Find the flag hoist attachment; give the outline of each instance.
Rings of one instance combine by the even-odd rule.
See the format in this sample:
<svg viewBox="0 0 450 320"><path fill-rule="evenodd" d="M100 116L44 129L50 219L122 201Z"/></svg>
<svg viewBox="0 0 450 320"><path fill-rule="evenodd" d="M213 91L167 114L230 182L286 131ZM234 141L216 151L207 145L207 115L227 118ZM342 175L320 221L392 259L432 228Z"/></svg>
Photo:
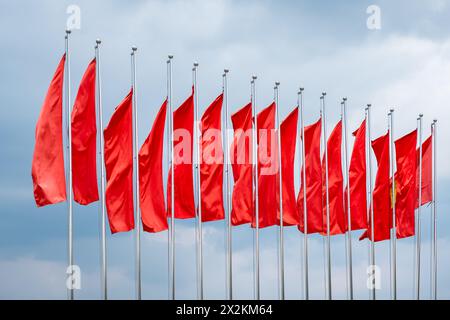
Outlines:
<svg viewBox="0 0 450 320"><path fill-rule="evenodd" d="M104 300L108 300L107 287L107 264L106 241L106 215L105 192L105 171L104 162L105 164L104 155L103 120L103 114L101 78L100 51L101 40L97 38L95 49L96 67L97 95L97 108L99 132L99 145L100 149L99 153L100 157L100 208L101 230L101 241L100 245L101 251L101 295Z"/></svg>
<svg viewBox="0 0 450 320"><path fill-rule="evenodd" d="M346 236L346 247L347 269L347 300L353 300L353 281L352 248L352 238L351 231L352 233L351 214L351 207L350 188L349 175L348 152L348 138L347 115L347 98L343 98L341 105L341 118L343 125L344 153L343 153L345 176L347 189L346 202L344 205L347 206L347 224L348 224ZM345 200L345 193L344 195L344 202Z"/></svg>

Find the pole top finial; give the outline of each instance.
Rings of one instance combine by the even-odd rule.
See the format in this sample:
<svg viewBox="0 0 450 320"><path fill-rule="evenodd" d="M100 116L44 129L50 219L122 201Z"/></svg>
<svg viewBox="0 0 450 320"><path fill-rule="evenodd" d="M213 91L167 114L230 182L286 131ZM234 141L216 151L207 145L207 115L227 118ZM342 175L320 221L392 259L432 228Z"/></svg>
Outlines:
<svg viewBox="0 0 450 320"><path fill-rule="evenodd" d="M132 46L132 50L133 52L137 51L137 47L136 46Z"/></svg>
<svg viewBox="0 0 450 320"><path fill-rule="evenodd" d="M169 61L170 60L174 58L174 56L169 54L168 57Z"/></svg>
<svg viewBox="0 0 450 320"><path fill-rule="evenodd" d="M101 41L98 37L96 40L96 44L98 45L101 44Z"/></svg>
<svg viewBox="0 0 450 320"><path fill-rule="evenodd" d="M257 76L256 75L252 75L252 79L255 80L257 79Z"/></svg>
<svg viewBox="0 0 450 320"><path fill-rule="evenodd" d="M423 113L419 114L419 118L423 118L423 114L421 114Z"/></svg>
<svg viewBox="0 0 450 320"><path fill-rule="evenodd" d="M302 88L301 86L299 89L300 92L303 92L304 90L303 86Z"/></svg>
<svg viewBox="0 0 450 320"><path fill-rule="evenodd" d="M390 113L394 113L394 109L392 108L388 111L390 111Z"/></svg>
<svg viewBox="0 0 450 320"><path fill-rule="evenodd" d="M326 92L322 92L322 96L326 96Z"/></svg>
<svg viewBox="0 0 450 320"><path fill-rule="evenodd" d="M344 97L343 100L345 103L347 101L347 97Z"/></svg>
<svg viewBox="0 0 450 320"><path fill-rule="evenodd" d="M224 73L226 74L229 73L229 69L224 69Z"/></svg>
<svg viewBox="0 0 450 320"><path fill-rule="evenodd" d="M433 124L435 124L439 121L437 119L433 119Z"/></svg>
<svg viewBox="0 0 450 320"><path fill-rule="evenodd" d="M275 87L276 85L278 87L280 84L279 80L278 82L277 80L275 83Z"/></svg>
<svg viewBox="0 0 450 320"><path fill-rule="evenodd" d="M71 34L71 30L70 29L66 29L65 32L67 35L70 34Z"/></svg>
<svg viewBox="0 0 450 320"><path fill-rule="evenodd" d="M197 68L199 65L199 63L195 61L193 64L194 68Z"/></svg>

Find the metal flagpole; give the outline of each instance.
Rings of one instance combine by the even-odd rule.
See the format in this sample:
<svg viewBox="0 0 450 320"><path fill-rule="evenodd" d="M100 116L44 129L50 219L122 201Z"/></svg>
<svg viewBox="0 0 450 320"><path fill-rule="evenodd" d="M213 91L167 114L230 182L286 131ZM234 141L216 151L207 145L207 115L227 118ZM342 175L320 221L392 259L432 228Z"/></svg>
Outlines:
<svg viewBox="0 0 450 320"><path fill-rule="evenodd" d="M134 124L133 128L134 132L134 155L135 177L135 191L136 231L136 299L141 301L141 243L140 239L141 219L139 197L139 174L138 151L138 121L137 106L136 71L136 55L137 47L133 46L131 54L132 72L132 78L133 98L132 96L134 119Z"/></svg>
<svg viewBox="0 0 450 320"><path fill-rule="evenodd" d="M372 278L371 297L372 300L376 300L376 296L375 279L376 273L374 272L375 262L375 248L374 244L375 234L374 221L373 198L372 159L371 146L371 110L371 104L368 104L366 108L367 131L368 149L367 147L369 173L368 196L369 205L370 223L371 233L371 237L369 237L370 245L370 264L372 275L371 273Z"/></svg>
<svg viewBox="0 0 450 320"><path fill-rule="evenodd" d="M392 221L391 238L390 242L391 246L391 300L397 300L397 295L396 274L397 270L396 263L397 252L396 247L396 227L396 193L395 168L394 169L395 162L395 156L394 133L394 127L393 129L394 121L393 119L394 115L394 109L392 108L388 114L389 122L389 143L390 171L390 175L392 179L391 195L392 211Z"/></svg>
<svg viewBox="0 0 450 320"><path fill-rule="evenodd" d="M431 272L432 276L431 283L432 293L431 297L433 301L437 299L437 228L436 203L436 199L437 191L436 193L437 181L436 167L437 143L437 121L438 120L434 119L431 127L432 139L432 200L433 198L432 207L432 268Z"/></svg>
<svg viewBox="0 0 450 320"><path fill-rule="evenodd" d="M276 106L276 115L277 127L278 159L279 181L279 195L280 199L279 204L280 215L279 236L279 256L278 254L279 262L279 299L284 301L285 297L284 272L284 235L283 231L284 226L283 213L283 198L282 187L282 171L281 138L281 126L279 112L279 90L280 82L275 82L274 93L274 99Z"/></svg>
<svg viewBox="0 0 450 320"><path fill-rule="evenodd" d="M325 173L326 203L326 214L327 228L326 251L326 262L327 266L326 279L326 291L327 299L330 300L332 299L331 274L331 248L330 225L330 219L329 196L328 166L327 141L326 116L325 97L327 93L323 92L321 97L322 115L322 119L323 141L324 147L325 169Z"/></svg>
<svg viewBox="0 0 450 320"><path fill-rule="evenodd" d="M95 49L96 64L97 96L97 104L98 122L100 131L99 136L100 173L100 199L101 227L101 278L102 296L104 300L108 300L107 289L107 263L106 240L106 216L105 193L105 178L104 155L103 125L103 113L102 100L100 58L100 48L101 40L97 38Z"/></svg>
<svg viewBox="0 0 450 320"><path fill-rule="evenodd" d="M259 206L258 199L259 201L258 192L258 159L257 154L258 150L257 143L257 132L258 128L257 121L256 93L256 84L257 76L253 75L251 83L251 93L252 111L254 122L252 129L252 140L253 150L252 154L254 166L253 178L255 203L255 228L254 232L255 246L255 280L255 300L260 300L260 275L259 252Z"/></svg>
<svg viewBox="0 0 450 320"><path fill-rule="evenodd" d="M66 174L68 178L67 191L68 189L68 265L70 272L73 272L74 259L73 254L73 204L72 181L72 150L71 119L71 87L70 64L70 56L69 35L71 34L71 30L66 30L65 40L66 68L66 92L65 96L66 104L67 143L67 149L68 165ZM74 289L71 284L69 284L68 291L68 300L74 300Z"/></svg>
<svg viewBox="0 0 450 320"><path fill-rule="evenodd" d="M223 88L225 112L224 123L225 124L224 129L225 137L224 142L225 178L226 200L227 224L227 291L227 299L232 301L233 297L232 274L232 227L231 212L232 194L230 188L230 179L229 175L230 161L229 155L228 124L229 115L228 104L228 88L227 75L229 71L228 69L225 69L223 75Z"/></svg>
<svg viewBox="0 0 450 320"><path fill-rule="evenodd" d="M303 272L304 292L304 296L305 300L309 300L309 291L308 268L308 224L307 211L306 174L305 148L305 143L304 138L305 134L304 127L304 120L303 107L304 109L303 100L303 94L304 88L300 88L298 93L300 113L301 123L301 143L302 165L302 173L303 195L303 212L304 228L303 251Z"/></svg>
<svg viewBox="0 0 450 320"><path fill-rule="evenodd" d="M349 176L348 153L348 138L347 119L346 106L347 98L343 98L341 105L342 109L341 111L341 115L343 126L344 150L344 165L346 181L347 189L347 203L344 205L347 205L347 216L348 230L346 235L347 267L347 299L353 300L353 278L352 255L352 238L351 233L352 229L351 220L351 210L350 187Z"/></svg>
<svg viewBox="0 0 450 320"><path fill-rule="evenodd" d="M418 123L419 149L419 187L418 198L419 204L417 209L416 218L416 260L415 262L416 266L415 289L415 299L418 300L420 299L420 268L421 256L420 258L421 250L421 219L420 212L421 214L422 194L422 120L423 116L421 113L417 119Z"/></svg>
<svg viewBox="0 0 450 320"><path fill-rule="evenodd" d="M167 124L165 127L165 134L167 146L167 172L171 167L171 136L170 132L172 131L171 127L172 111L170 110L166 114L166 118ZM168 227L167 238L167 276L168 292L167 290L169 300L171 297L171 270L170 272L171 266L171 227L169 223ZM169 101L169 65L170 61L167 59L166 66L166 71L167 79L166 88L167 96L166 94L167 103L168 105ZM166 199L168 199L169 191L168 185L166 191ZM168 203L167 205L167 211L168 209Z"/></svg>
<svg viewBox="0 0 450 320"><path fill-rule="evenodd" d="M201 185L200 172L199 168L201 159L200 148L201 134L199 130L198 123L200 121L199 114L198 99L197 72L199 64L196 62L194 62L192 71L193 75L194 97L195 97L194 104L195 116L194 127L194 140L197 144L196 153L196 161L195 165L197 184L197 203L198 207L197 216L197 246L198 250L197 259L198 280L197 287L197 297L199 300L203 300L203 253L202 242L203 238L202 223L202 216L201 193Z"/></svg>
<svg viewBox="0 0 450 320"><path fill-rule="evenodd" d="M174 143L173 122L172 99L172 63L173 55L169 55L167 63L168 65L168 94L169 116L170 143L171 145L169 149L170 153L169 156L171 175L171 212L170 235L169 239L170 241L170 247L169 268L170 276L169 283L171 287L170 294L170 298L175 301L175 216L174 212L175 208L175 203L174 199L175 195L174 191L175 187L174 180Z"/></svg>

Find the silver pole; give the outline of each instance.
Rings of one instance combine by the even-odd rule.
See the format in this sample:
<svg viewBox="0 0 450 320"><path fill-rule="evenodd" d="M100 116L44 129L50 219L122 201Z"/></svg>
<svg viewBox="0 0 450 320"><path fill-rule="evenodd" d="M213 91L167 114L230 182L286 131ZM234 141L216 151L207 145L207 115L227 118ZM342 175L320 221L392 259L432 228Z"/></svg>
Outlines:
<svg viewBox="0 0 450 320"><path fill-rule="evenodd" d="M137 47L133 46L131 54L132 70L132 78L133 98L132 96L134 119L134 154L135 176L135 188L136 232L136 299L141 301L141 239L140 241L141 218L139 198L139 174L138 151L138 125L137 102L137 96L136 73L136 55Z"/></svg>
<svg viewBox="0 0 450 320"><path fill-rule="evenodd" d="M101 81L100 48L101 40L97 38L95 49L96 60L97 88L97 108L98 112L99 136L100 174L100 197L101 227L101 278L102 296L104 300L108 300L107 289L107 263L106 240L106 216L105 193L105 178L104 155L103 125L103 113L102 100Z"/></svg>
<svg viewBox="0 0 450 320"><path fill-rule="evenodd" d="M436 159L437 151L437 119L433 120L431 132L432 132L432 195L432 200L433 198L432 207L432 256L432 293L432 299L435 300L437 299L437 222L436 209L437 203L436 199L437 191L436 192L437 182L436 164L437 158Z"/></svg>
<svg viewBox="0 0 450 320"><path fill-rule="evenodd" d="M228 124L229 115L228 104L228 88L227 75L229 70L225 68L223 76L223 88L225 112L224 122L225 126L224 131L225 132L224 147L225 173L226 202L227 222L227 298L232 301L233 297L232 272L232 226L231 213L232 193L230 187L230 179L229 175L230 161L229 155Z"/></svg>
<svg viewBox="0 0 450 320"><path fill-rule="evenodd" d="M282 166L281 143L281 125L279 113L279 90L280 82L275 82L274 93L274 99L276 106L275 111L276 109L277 132L278 154L279 185L279 195L280 199L279 206L280 214L279 237L279 262L279 299L284 301L285 297L284 270L284 230L283 209L282 176Z"/></svg>
<svg viewBox="0 0 450 320"><path fill-rule="evenodd" d="M326 117L325 98L326 94L327 93L323 92L321 98L322 113L323 141L324 146L325 168L325 173L326 201L326 214L327 228L326 251L326 262L327 266L326 279L326 291L327 299L330 300L332 299L331 274L331 248L330 225L330 219L329 196L328 165L327 142Z"/></svg>
<svg viewBox="0 0 450 320"><path fill-rule="evenodd" d="M304 222L303 255L303 272L304 292L304 296L305 300L309 300L309 291L308 268L308 229L307 206L307 202L306 195L307 197L306 186L306 172L305 149L305 143L304 138L305 134L304 125L304 120L303 107L304 109L303 100L303 94L304 88L300 88L298 93L300 113L301 123L301 143L302 165L302 173L303 195L303 218Z"/></svg>
<svg viewBox="0 0 450 320"><path fill-rule="evenodd" d="M369 237L370 245L370 265L373 269L375 266L375 245L374 247L375 239L374 217L373 202L373 194L372 163L371 140L371 111L370 113L372 104L368 104L366 108L367 129L368 149L367 147L369 174L368 195L370 218L371 237ZM371 299L376 301L376 297L375 278L376 274L372 269L372 279L373 281L371 291Z"/></svg>
<svg viewBox="0 0 450 320"><path fill-rule="evenodd" d="M346 181L347 189L347 203L344 205L347 205L347 216L348 230L346 235L347 271L347 299L353 300L353 278L352 255L352 238L351 234L352 230L351 219L351 210L350 187L349 176L348 153L348 138L347 119L347 115L346 106L347 98L343 98L341 105L342 108L341 115L343 126L344 150L344 164Z"/></svg>
<svg viewBox="0 0 450 320"><path fill-rule="evenodd" d="M390 141L389 145L390 169L390 174L392 178L393 183L391 188L392 210L392 221L391 238L390 242L391 246L391 300L397 300L397 295L396 274L397 270L396 263L397 252L396 247L396 239L397 241L396 232L396 200L396 183L394 175L395 173L395 156L394 133L394 109L391 109L388 114L389 122L389 137Z"/></svg>
<svg viewBox="0 0 450 320"><path fill-rule="evenodd" d="M172 63L173 55L169 55L167 63L168 63L168 91L169 119L170 141L171 145L169 149L170 153L169 160L170 158L171 180L171 212L170 235L170 256L169 261L170 283L171 287L170 294L170 298L175 301L175 213L174 215L175 207L175 201L174 199L175 195L174 191L175 187L174 178L174 143L173 122L172 99Z"/></svg>
<svg viewBox="0 0 450 320"><path fill-rule="evenodd" d="M422 194L422 120L423 116L421 113L417 119L418 123L419 149L419 189L418 198L419 204L417 209L416 218L416 263L415 261L416 266L415 291L415 299L418 300L420 299L420 275L421 269L420 271L421 256L420 258L421 250L421 217L420 212L421 214Z"/></svg>
<svg viewBox="0 0 450 320"><path fill-rule="evenodd" d="M201 159L200 151L201 137L201 133L198 126L198 122L200 121L199 114L198 99L197 72L199 64L196 62L194 62L192 72L193 70L193 81L195 102L194 103L195 116L194 127L194 140L197 144L196 153L195 166L197 181L197 203L198 207L197 218L197 243L198 251L197 260L198 274L197 293L197 297L199 300L203 300L203 253L202 242L203 238L202 223L202 216L201 193L201 185L200 172L199 168Z"/></svg>
<svg viewBox="0 0 450 320"><path fill-rule="evenodd" d="M255 300L260 300L260 274L259 251L259 207L258 198L259 200L258 191L258 159L257 154L258 150L257 143L257 132L258 128L257 121L256 93L256 84L257 76L253 75L251 83L251 93L252 109L254 124L252 128L253 160L255 170L253 174L253 179L255 195L255 229L254 233L255 243L255 294Z"/></svg>
<svg viewBox="0 0 450 320"><path fill-rule="evenodd" d="M71 33L71 30L66 30L65 41L66 67L66 109L67 141L68 166L67 170L68 182L67 186L68 192L68 261L69 269L71 272L74 264L73 249L73 204L72 181L72 152L71 115L71 86L70 63L70 54L69 37ZM74 300L74 290L71 284L69 289L68 287L68 300Z"/></svg>

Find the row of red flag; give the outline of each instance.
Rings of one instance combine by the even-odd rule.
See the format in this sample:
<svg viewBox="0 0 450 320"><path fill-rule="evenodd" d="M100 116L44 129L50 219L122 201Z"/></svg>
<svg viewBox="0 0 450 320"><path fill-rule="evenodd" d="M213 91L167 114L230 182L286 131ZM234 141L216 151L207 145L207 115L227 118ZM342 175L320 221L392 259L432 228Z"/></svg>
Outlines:
<svg viewBox="0 0 450 320"><path fill-rule="evenodd" d="M330 235L337 235L349 231L346 194L350 195L351 230L366 230L360 239L371 238L369 206L373 207L375 242L389 239L392 226L392 183L395 187L396 230L398 239L415 235L414 211L418 204L419 153L416 130L395 141L396 169L393 182L390 172L389 132L370 143L378 164L372 202L367 202L366 120L353 134L355 139L348 172L350 189L347 193L342 167L342 121L338 122L327 141L328 163L328 180ZM301 232L327 234L326 186L325 163L321 153L322 119L304 128L304 160L306 184L302 182L300 192L296 198L294 184L294 164L298 126L298 106L280 124L283 226L297 226ZM110 228L112 233L129 231L135 228L133 194L133 146L132 105L133 89L115 110L104 132L104 154L107 183L105 197ZM32 167L32 174L36 204L40 206L66 201L66 186L62 131L62 106L65 56L63 56L50 85L36 127L36 139ZM72 188L75 201L83 206L99 200L98 183L96 168L97 155L96 102L96 59L89 64L81 81L71 115L72 159ZM167 218L171 216L171 171L168 175L167 197L164 196L163 173L164 132L168 105L167 99L159 109L150 132L139 152L139 196L143 230L149 232L161 232L168 228ZM205 111L200 122L200 158L213 157L215 162L200 162L200 194L203 222L225 219L223 191L224 159L221 136L210 132L221 132L223 95L221 93ZM230 152L234 184L232 196L231 221L234 226L246 224L256 227L253 182L254 167L252 163L252 136L248 134L253 128L252 105L251 102L231 116L234 134ZM280 224L280 179L276 154L277 150L276 104L272 103L257 115L257 139L259 227L263 228ZM178 219L196 218L192 161L194 128L194 89L191 94L173 114L174 151L174 216ZM432 201L432 162L431 137L422 144L422 205ZM304 212L307 212L307 226L304 225Z"/></svg>

